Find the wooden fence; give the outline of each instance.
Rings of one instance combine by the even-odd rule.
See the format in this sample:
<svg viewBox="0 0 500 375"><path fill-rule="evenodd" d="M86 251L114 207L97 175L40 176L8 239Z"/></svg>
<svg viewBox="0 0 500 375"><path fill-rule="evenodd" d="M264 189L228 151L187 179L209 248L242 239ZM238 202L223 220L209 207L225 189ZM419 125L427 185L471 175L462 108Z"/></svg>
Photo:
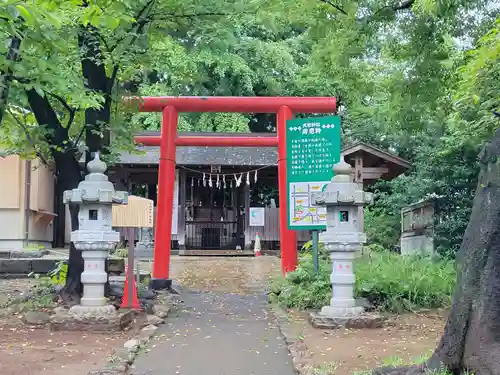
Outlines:
<svg viewBox="0 0 500 375"><path fill-rule="evenodd" d="M249 227L248 234L249 239L253 240L258 232L260 237L262 241L280 241L280 234L279 230L280 226L279 219L279 208L265 208L264 218L264 227ZM300 242L305 242L311 239L311 235L309 231L297 231L297 240Z"/></svg>

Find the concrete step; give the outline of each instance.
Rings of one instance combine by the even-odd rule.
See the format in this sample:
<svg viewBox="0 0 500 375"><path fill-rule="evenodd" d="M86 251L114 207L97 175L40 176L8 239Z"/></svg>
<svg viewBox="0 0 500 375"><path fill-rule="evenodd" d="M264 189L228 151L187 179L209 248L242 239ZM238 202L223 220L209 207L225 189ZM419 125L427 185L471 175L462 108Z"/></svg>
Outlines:
<svg viewBox="0 0 500 375"><path fill-rule="evenodd" d="M21 275L28 275L32 273L39 274L46 274L56 268L58 262L67 260L67 257L61 257L49 256L51 257L37 258L29 258L7 259L0 259L0 275L12 274ZM124 259L118 258L109 258L108 265L109 272L118 273L123 273L125 264Z"/></svg>

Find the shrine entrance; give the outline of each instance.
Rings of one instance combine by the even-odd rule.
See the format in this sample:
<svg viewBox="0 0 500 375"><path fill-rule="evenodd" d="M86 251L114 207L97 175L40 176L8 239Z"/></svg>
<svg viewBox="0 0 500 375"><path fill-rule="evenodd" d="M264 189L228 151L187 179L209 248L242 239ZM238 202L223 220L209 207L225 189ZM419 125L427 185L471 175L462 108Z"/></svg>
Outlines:
<svg viewBox="0 0 500 375"><path fill-rule="evenodd" d="M135 142L148 146L159 146L160 150L158 191L152 284L152 288L164 288L170 285L169 275L170 267L172 216L176 160L176 146L205 146L278 147L278 184L280 193L279 198L281 263L283 273L295 270L297 263L297 241L296 232L287 228L287 202L288 198L286 176L286 122L293 118L293 113L334 113L336 109L336 99L332 97L144 97L133 99L138 102L139 110L143 112L162 112L161 136L135 136ZM235 137L215 136L211 137L189 136L179 136L177 130L179 112L226 112L249 113L275 113L277 117L277 137L260 137L250 134ZM207 236L210 237L210 230L206 230Z"/></svg>
<svg viewBox="0 0 500 375"><path fill-rule="evenodd" d="M232 250L243 249L245 245L244 228L245 224L244 209L244 187L235 187L231 189L207 189L199 179L198 175L190 176L189 171L187 175L187 187L185 207L185 250Z"/></svg>

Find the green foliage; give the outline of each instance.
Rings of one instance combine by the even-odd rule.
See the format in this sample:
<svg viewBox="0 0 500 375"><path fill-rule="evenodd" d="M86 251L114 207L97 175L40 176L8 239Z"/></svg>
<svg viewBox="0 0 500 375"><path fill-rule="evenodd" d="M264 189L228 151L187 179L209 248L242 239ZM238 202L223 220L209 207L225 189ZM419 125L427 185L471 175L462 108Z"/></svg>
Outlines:
<svg viewBox="0 0 500 375"><path fill-rule="evenodd" d="M398 312L411 311L421 308L434 308L449 307L456 279L454 263L450 261L432 259L425 257L405 257L385 251L386 252L373 252L360 258L355 261L356 283L356 296L365 298L380 311ZM331 296L330 274L332 266L325 260L320 261L320 271L317 277L314 272L311 255L306 255L300 258L300 265L295 272L287 274L286 279L280 278L271 281L270 299L284 307L304 309L313 308L317 309L327 304Z"/></svg>
<svg viewBox="0 0 500 375"><path fill-rule="evenodd" d="M117 248L113 255L119 258L127 258L128 256L128 248Z"/></svg>
<svg viewBox="0 0 500 375"><path fill-rule="evenodd" d="M311 256L312 256L313 250L313 242L314 241L310 240L303 245L301 249L301 253L305 255L307 254ZM325 249L324 243L320 242L319 241L318 248L318 253L320 258L329 259L329 255L327 251Z"/></svg>
<svg viewBox="0 0 500 375"><path fill-rule="evenodd" d="M42 277L39 275L35 275L36 283L31 290L32 296L28 299L18 304L16 307L20 312L50 308L55 307L58 297L53 288L54 283L51 277Z"/></svg>
<svg viewBox="0 0 500 375"><path fill-rule="evenodd" d="M449 307L456 280L456 274L453 262L425 257L410 257L388 252L381 253L377 252L368 257L363 257L355 263L357 280L356 287L356 295L367 299L375 306L382 310L395 312L410 311L420 308L432 308Z"/></svg>
<svg viewBox="0 0 500 375"><path fill-rule="evenodd" d="M40 251L45 249L45 246L37 244L28 244L22 248L24 249L22 250L27 251Z"/></svg>
<svg viewBox="0 0 500 375"><path fill-rule="evenodd" d="M107 158L113 163L121 150L134 151L132 136L138 130L159 130L162 115L141 113L120 104L122 95L281 95L336 96L343 119L343 145L362 140L391 151L410 160L414 167L407 175L375 185L376 204L370 208L365 221L369 242L389 249L398 245L401 207L424 198L434 197L437 211L435 242L440 253L452 256L459 245L468 220L478 172L477 154L499 124L490 113L499 107L499 6L494 0L419 0L407 2L383 2L372 0L345 0L337 2L309 0L291 2L254 0L165 0L95 0L83 5L83 1L37 0L33 1L4 1L0 6L0 123L0 142L3 154L17 153L30 158L38 157L50 164L61 179L71 174L59 170L62 156L75 157L87 148L86 143L93 133L101 140L109 131L113 135ZM193 114L181 115L179 127L181 131L221 132L274 131L274 116L254 114Z"/></svg>
<svg viewBox="0 0 500 375"><path fill-rule="evenodd" d="M384 249L389 249L394 247L399 242L400 234L400 215L398 215L394 212L388 212L384 208L383 204L379 201L377 205L373 207L368 207L365 211L364 224L365 222L365 232L369 241L369 244L373 245L377 245Z"/></svg>
<svg viewBox="0 0 500 375"><path fill-rule="evenodd" d="M58 285L65 286L68 270L68 262L66 261L59 261L54 269L48 273L50 280L53 285Z"/></svg>
<svg viewBox="0 0 500 375"><path fill-rule="evenodd" d="M319 273L317 277L315 274L311 254L307 254L300 257L299 266L295 272L288 273L285 278L280 277L271 281L270 288L270 300L277 303L286 308L296 308L301 309L314 308L318 308L328 303L331 296L331 287L329 279L331 270L329 263L323 260L319 262Z"/></svg>

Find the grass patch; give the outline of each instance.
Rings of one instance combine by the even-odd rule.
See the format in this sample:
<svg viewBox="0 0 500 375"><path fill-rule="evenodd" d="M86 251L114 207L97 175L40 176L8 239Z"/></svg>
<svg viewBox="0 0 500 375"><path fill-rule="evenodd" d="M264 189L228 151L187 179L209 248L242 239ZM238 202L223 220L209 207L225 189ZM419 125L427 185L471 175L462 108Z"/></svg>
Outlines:
<svg viewBox="0 0 500 375"><path fill-rule="evenodd" d="M29 298L18 303L17 308L18 312L34 311L52 308L57 305L58 296L53 287L50 278L46 277L37 278L37 283L33 287L30 292L30 296Z"/></svg>
<svg viewBox="0 0 500 375"><path fill-rule="evenodd" d="M383 367L387 366L396 368L397 367L413 365L418 364L422 364L427 361L432 353L431 351L429 354L420 356L409 361L406 361L399 357L391 357L384 360L379 366ZM328 362L330 363L325 363L319 366L311 367L307 368L305 372L308 375L335 375L339 366L334 362ZM452 375L451 373L444 369L436 371L426 373L429 375ZM355 371L352 375L371 375L373 370L365 370L363 371ZM473 375L468 373L463 374L466 375Z"/></svg>
<svg viewBox="0 0 500 375"><path fill-rule="evenodd" d="M453 261L432 259L428 257L411 257L389 252L372 252L371 254L360 257L355 262L356 284L355 297L363 297L375 306L377 310L397 313L424 308L440 308L449 306L456 280L456 273ZM315 275L313 267L312 256L306 253L300 259L300 265L296 271L288 274L286 278L280 277L271 281L270 288L270 300L285 308L316 309L328 304L331 297L330 273L331 266L328 260L320 259L320 269L319 274Z"/></svg>

